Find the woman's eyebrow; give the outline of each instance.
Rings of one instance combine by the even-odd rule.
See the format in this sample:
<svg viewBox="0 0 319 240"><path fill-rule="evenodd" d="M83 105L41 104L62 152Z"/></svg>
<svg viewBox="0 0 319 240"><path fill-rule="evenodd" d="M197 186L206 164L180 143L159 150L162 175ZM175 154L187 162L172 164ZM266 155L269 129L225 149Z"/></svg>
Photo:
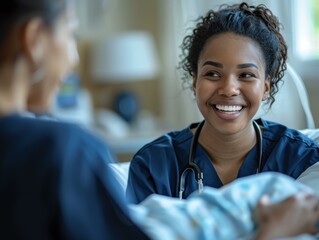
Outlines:
<svg viewBox="0 0 319 240"><path fill-rule="evenodd" d="M237 67L238 68L240 69L253 67L254 68L258 69L258 66L256 64L250 63L246 63L244 64L238 64Z"/></svg>
<svg viewBox="0 0 319 240"><path fill-rule="evenodd" d="M208 65L215 66L213 67L223 68L223 64L217 62L211 61L208 61L204 62L203 66Z"/></svg>
<svg viewBox="0 0 319 240"><path fill-rule="evenodd" d="M256 64L250 63L245 63L243 64L238 64L237 67L238 68L240 69L253 67L254 68L258 69L258 66ZM223 68L223 64L217 62L211 61L208 61L204 62L203 66L208 65L215 66L213 67Z"/></svg>

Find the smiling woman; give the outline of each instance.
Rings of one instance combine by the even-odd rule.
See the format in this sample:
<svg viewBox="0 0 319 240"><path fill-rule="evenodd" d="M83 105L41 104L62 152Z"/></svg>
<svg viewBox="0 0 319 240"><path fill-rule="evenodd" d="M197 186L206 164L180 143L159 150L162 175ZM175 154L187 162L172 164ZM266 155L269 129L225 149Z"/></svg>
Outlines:
<svg viewBox="0 0 319 240"><path fill-rule="evenodd" d="M185 182L184 198L198 189L197 181L203 179L203 185L219 188L239 178L267 171L280 172L295 178L307 173L307 169L319 161L319 149L317 144L306 136L295 130L280 124L262 119L253 120L262 102L268 103L270 107L274 103L279 84L282 80L286 69L287 47L281 32L279 21L265 5L251 6L244 3L230 6L223 6L217 11L212 10L198 20L196 25L190 34L185 37L181 45L182 51L180 67L185 72L182 79L184 87L190 87L196 99L197 105L204 119L203 124L194 123L181 130L170 132L147 144L131 160L127 191L127 195L130 201L137 203L143 200L152 193L157 193L178 198L180 182ZM192 148L196 133L198 133L198 143ZM201 132L196 131L202 125ZM185 176L184 171L190 169Z"/></svg>
<svg viewBox="0 0 319 240"><path fill-rule="evenodd" d="M251 134L250 121L258 110L261 101L266 99L270 89L270 80L265 75L266 70L261 49L252 39L231 33L222 33L207 40L198 61L197 68L197 73L193 72L193 89L198 107L208 124L204 125L203 131L210 129L209 131L214 134L219 134L219 132L230 133L238 132L243 129L246 129L247 135ZM256 143L254 138L247 142L247 150L251 148ZM212 154L212 146L207 146L208 153ZM236 124L230 120L236 120Z"/></svg>

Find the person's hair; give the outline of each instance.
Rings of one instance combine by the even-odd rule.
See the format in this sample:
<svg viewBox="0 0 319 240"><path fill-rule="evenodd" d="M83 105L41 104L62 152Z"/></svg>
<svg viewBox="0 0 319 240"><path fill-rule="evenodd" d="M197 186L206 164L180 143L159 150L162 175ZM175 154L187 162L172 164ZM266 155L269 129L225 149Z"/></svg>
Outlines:
<svg viewBox="0 0 319 240"><path fill-rule="evenodd" d="M34 17L38 17L42 19L45 24L49 27L52 27L56 20L66 9L68 0L10 0L1 2L0 13L0 45L6 37L12 26L18 24L22 24L26 21Z"/></svg>
<svg viewBox="0 0 319 240"><path fill-rule="evenodd" d="M199 57L205 44L210 37L223 33L230 32L252 39L259 45L262 51L265 64L265 73L270 79L270 91L267 103L273 104L275 100L274 96L278 91L278 84L282 79L286 70L287 50L287 46L283 37L280 32L281 26L277 18L265 5L251 6L244 2L240 4L228 5L222 5L218 11L211 10L204 16L199 18L196 26L192 33L184 38L181 47L182 51L178 68L183 71L182 79L184 88L188 88L192 86L191 77L198 72L197 66Z"/></svg>

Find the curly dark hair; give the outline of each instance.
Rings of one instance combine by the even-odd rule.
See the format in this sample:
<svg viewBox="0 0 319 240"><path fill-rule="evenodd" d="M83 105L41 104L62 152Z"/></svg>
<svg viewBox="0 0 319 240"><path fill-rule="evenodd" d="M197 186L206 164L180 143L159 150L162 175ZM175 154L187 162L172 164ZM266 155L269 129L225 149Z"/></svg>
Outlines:
<svg viewBox="0 0 319 240"><path fill-rule="evenodd" d="M258 43L262 51L265 64L266 76L270 76L270 92L267 101L270 107L275 101L274 97L278 90L278 84L282 79L286 70L287 50L287 45L280 31L282 27L277 18L265 5L251 6L244 2L240 4L228 5L222 5L218 11L211 10L204 16L199 18L196 26L192 33L184 38L181 46L182 52L180 56L181 59L178 68L183 71L182 79L184 88L192 88L191 77L198 72L197 65L198 59L205 44L210 37L227 32L232 32L239 35L247 37Z"/></svg>

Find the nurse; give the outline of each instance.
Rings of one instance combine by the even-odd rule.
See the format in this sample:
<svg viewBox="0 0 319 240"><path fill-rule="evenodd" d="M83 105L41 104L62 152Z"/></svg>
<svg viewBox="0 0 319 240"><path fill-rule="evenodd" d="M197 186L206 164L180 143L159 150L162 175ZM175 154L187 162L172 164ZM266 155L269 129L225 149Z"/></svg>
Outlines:
<svg viewBox="0 0 319 240"><path fill-rule="evenodd" d="M210 11L200 19L192 33L184 38L182 45L183 54L181 59L180 66L184 71L183 84L188 84L194 95L199 109L204 119L203 124L193 123L183 129L167 133L140 149L131 161L127 192L128 200L134 203L139 203L152 193L162 194L167 196L187 198L191 193L201 188L201 180L204 186L219 188L239 178L255 174L259 172L279 172L290 176L296 180L301 174L307 174L308 169L319 161L319 148L317 144L299 132L277 123L260 119L253 121L255 115L262 101L267 101L270 107L275 100L275 95L286 70L287 46L280 30L280 25L277 18L264 5L252 6L242 4L224 7L217 11ZM192 147L192 141L197 130L198 135ZM189 156L192 148L193 156Z"/></svg>

